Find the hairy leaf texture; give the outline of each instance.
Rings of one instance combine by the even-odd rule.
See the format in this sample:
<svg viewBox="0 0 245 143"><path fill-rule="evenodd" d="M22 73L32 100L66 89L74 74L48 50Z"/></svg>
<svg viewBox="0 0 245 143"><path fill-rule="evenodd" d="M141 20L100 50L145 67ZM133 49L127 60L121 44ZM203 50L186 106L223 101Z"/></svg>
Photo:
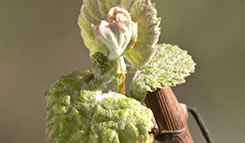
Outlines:
<svg viewBox="0 0 245 143"><path fill-rule="evenodd" d="M185 82L185 77L189 76L190 74L194 72L195 67L196 63L192 60L191 56L187 54L187 51L183 50L181 50L178 46L167 44L163 44L161 45L157 45L157 51L154 56L148 64L144 66L135 73L131 86L131 96L136 99L139 100L143 100L147 93L155 91L155 90L165 88L169 86L176 86L177 84L181 84Z"/></svg>
<svg viewBox="0 0 245 143"><path fill-rule="evenodd" d="M114 59L119 55L117 54L122 54L134 67L139 67L147 63L151 58L155 50L155 44L157 43L160 33L159 25L160 21L157 17L157 12L150 0L84 0L84 4L83 4L79 18L79 25L81 29L81 33L84 40L85 45L90 51L91 58L96 52L102 53L106 56L110 57L110 59ZM132 25L129 23L127 31L132 33L127 33L127 37L122 33L117 33L123 31L113 29L113 27L120 27L117 25L123 25L119 22L115 23L109 20L111 8L112 9L116 7L125 10L129 13ZM118 50L111 50L116 45L121 45L125 46ZM96 36L96 31L99 32L99 36ZM104 33L100 28L105 28ZM116 52L116 56L114 56L112 52ZM106 25L110 28L105 29ZM125 42L121 43L123 39ZM117 38L116 40L113 36ZM135 30L133 29L138 28ZM110 33L115 32L112 34Z"/></svg>
<svg viewBox="0 0 245 143"><path fill-rule="evenodd" d="M50 140L59 143L148 143L152 142L149 133L153 127L152 119L153 117L151 110L140 104L140 102L121 94L112 92L104 93L101 91L104 87L103 82L99 79L93 79L88 82L83 82L83 77L90 74L90 70L85 72L74 72L60 78L53 84L49 88L45 93L48 102L47 109L48 113L47 124L47 132Z"/></svg>

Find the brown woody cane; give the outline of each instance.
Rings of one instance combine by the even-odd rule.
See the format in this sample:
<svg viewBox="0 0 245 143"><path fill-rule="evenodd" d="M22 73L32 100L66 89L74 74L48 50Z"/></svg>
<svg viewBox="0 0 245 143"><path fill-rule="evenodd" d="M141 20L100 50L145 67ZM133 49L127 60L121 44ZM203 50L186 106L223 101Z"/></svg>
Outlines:
<svg viewBox="0 0 245 143"><path fill-rule="evenodd" d="M207 142L208 143L213 143L213 142L203 121L200 115L197 111L196 108L190 107L188 107L184 104L180 104L176 98L171 88L169 87L164 89L159 89L156 91L148 94L145 99L144 101L147 107L151 109L153 111L157 125L158 125L158 131L154 131L155 133L155 138L159 141L166 143L193 143L193 141L187 125L188 115L188 110L193 114Z"/></svg>

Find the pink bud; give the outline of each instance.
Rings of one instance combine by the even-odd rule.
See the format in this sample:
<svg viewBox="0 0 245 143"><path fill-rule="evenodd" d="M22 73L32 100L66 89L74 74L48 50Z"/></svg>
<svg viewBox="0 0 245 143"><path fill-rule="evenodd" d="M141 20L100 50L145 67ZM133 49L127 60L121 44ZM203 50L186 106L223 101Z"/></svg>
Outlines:
<svg viewBox="0 0 245 143"><path fill-rule="evenodd" d="M113 9L112 7L108 13L106 20L101 20L100 25L96 27L94 27L94 32L96 36L99 40L105 44L110 51L109 55L109 59L115 59L121 56L122 56L130 41L134 41L137 37L137 24L132 21L131 18L130 14L124 9L118 7L114 7Z"/></svg>

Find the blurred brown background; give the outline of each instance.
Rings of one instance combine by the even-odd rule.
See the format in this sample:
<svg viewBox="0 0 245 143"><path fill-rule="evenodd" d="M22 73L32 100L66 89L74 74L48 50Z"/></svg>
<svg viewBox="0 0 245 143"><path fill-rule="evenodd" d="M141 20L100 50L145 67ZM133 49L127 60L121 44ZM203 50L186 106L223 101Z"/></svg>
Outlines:
<svg viewBox="0 0 245 143"><path fill-rule="evenodd" d="M82 4L82 0L0 0L0 143L45 143L45 120L46 116L45 109L46 101L42 95L46 88L52 83L61 75L77 70L84 70L90 68L91 63L88 54L88 50L84 47L83 42L80 36L80 30L77 24L77 20L80 8ZM162 19L161 25L162 29L162 33L160 39L160 43L164 42L178 45L183 49L187 49L197 63L196 72L191 77L187 78L187 83L174 88L175 93L180 101L198 107L208 127L213 138L216 143L244 143L245 99L243 88L245 79L244 54L245 54L244 41L244 28L245 22L244 15L245 11L244 7L245 1L239 0L154 0L158 9L158 14ZM196 143L205 143L199 129L191 117L190 124L191 132Z"/></svg>

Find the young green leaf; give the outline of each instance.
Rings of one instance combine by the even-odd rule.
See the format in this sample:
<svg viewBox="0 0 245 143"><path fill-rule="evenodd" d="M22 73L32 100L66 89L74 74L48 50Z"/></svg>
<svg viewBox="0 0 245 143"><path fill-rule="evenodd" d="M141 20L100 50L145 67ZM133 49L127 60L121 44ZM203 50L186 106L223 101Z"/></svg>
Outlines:
<svg viewBox="0 0 245 143"><path fill-rule="evenodd" d="M104 89L104 84L102 80L94 78L87 82L83 82L83 78L92 72L88 71L86 72L75 72L60 78L52 85L49 88L45 93L48 103L47 109L48 113L47 124L47 132L50 139L58 143L152 143L149 133L153 127L152 119L153 117L151 110L140 104L141 103L131 98L128 98L124 95L112 92L106 93L102 93L101 89Z"/></svg>
<svg viewBox="0 0 245 143"><path fill-rule="evenodd" d="M185 82L185 77L189 76L190 74L194 72L195 67L196 63L192 60L191 56L187 54L187 51L183 50L181 50L178 46L167 44L163 44L161 45L157 45L157 50L154 56L149 63L141 68L135 73L131 86L130 92L132 93L129 95L136 99L142 101L147 94L148 92L152 92L160 88L160 89L165 88L169 86L176 86L177 84L181 84Z"/></svg>
<svg viewBox="0 0 245 143"><path fill-rule="evenodd" d="M113 60L120 56L124 56L133 66L138 67L143 65L150 60L151 57L154 52L155 46L153 46L157 43L160 33L159 27L160 21L157 17L157 12L155 8L149 0L84 0L84 5L82 6L81 13L79 17L79 25L81 29L81 33L84 40L85 45L90 51L91 58L95 53L99 52L108 57L108 59Z"/></svg>

